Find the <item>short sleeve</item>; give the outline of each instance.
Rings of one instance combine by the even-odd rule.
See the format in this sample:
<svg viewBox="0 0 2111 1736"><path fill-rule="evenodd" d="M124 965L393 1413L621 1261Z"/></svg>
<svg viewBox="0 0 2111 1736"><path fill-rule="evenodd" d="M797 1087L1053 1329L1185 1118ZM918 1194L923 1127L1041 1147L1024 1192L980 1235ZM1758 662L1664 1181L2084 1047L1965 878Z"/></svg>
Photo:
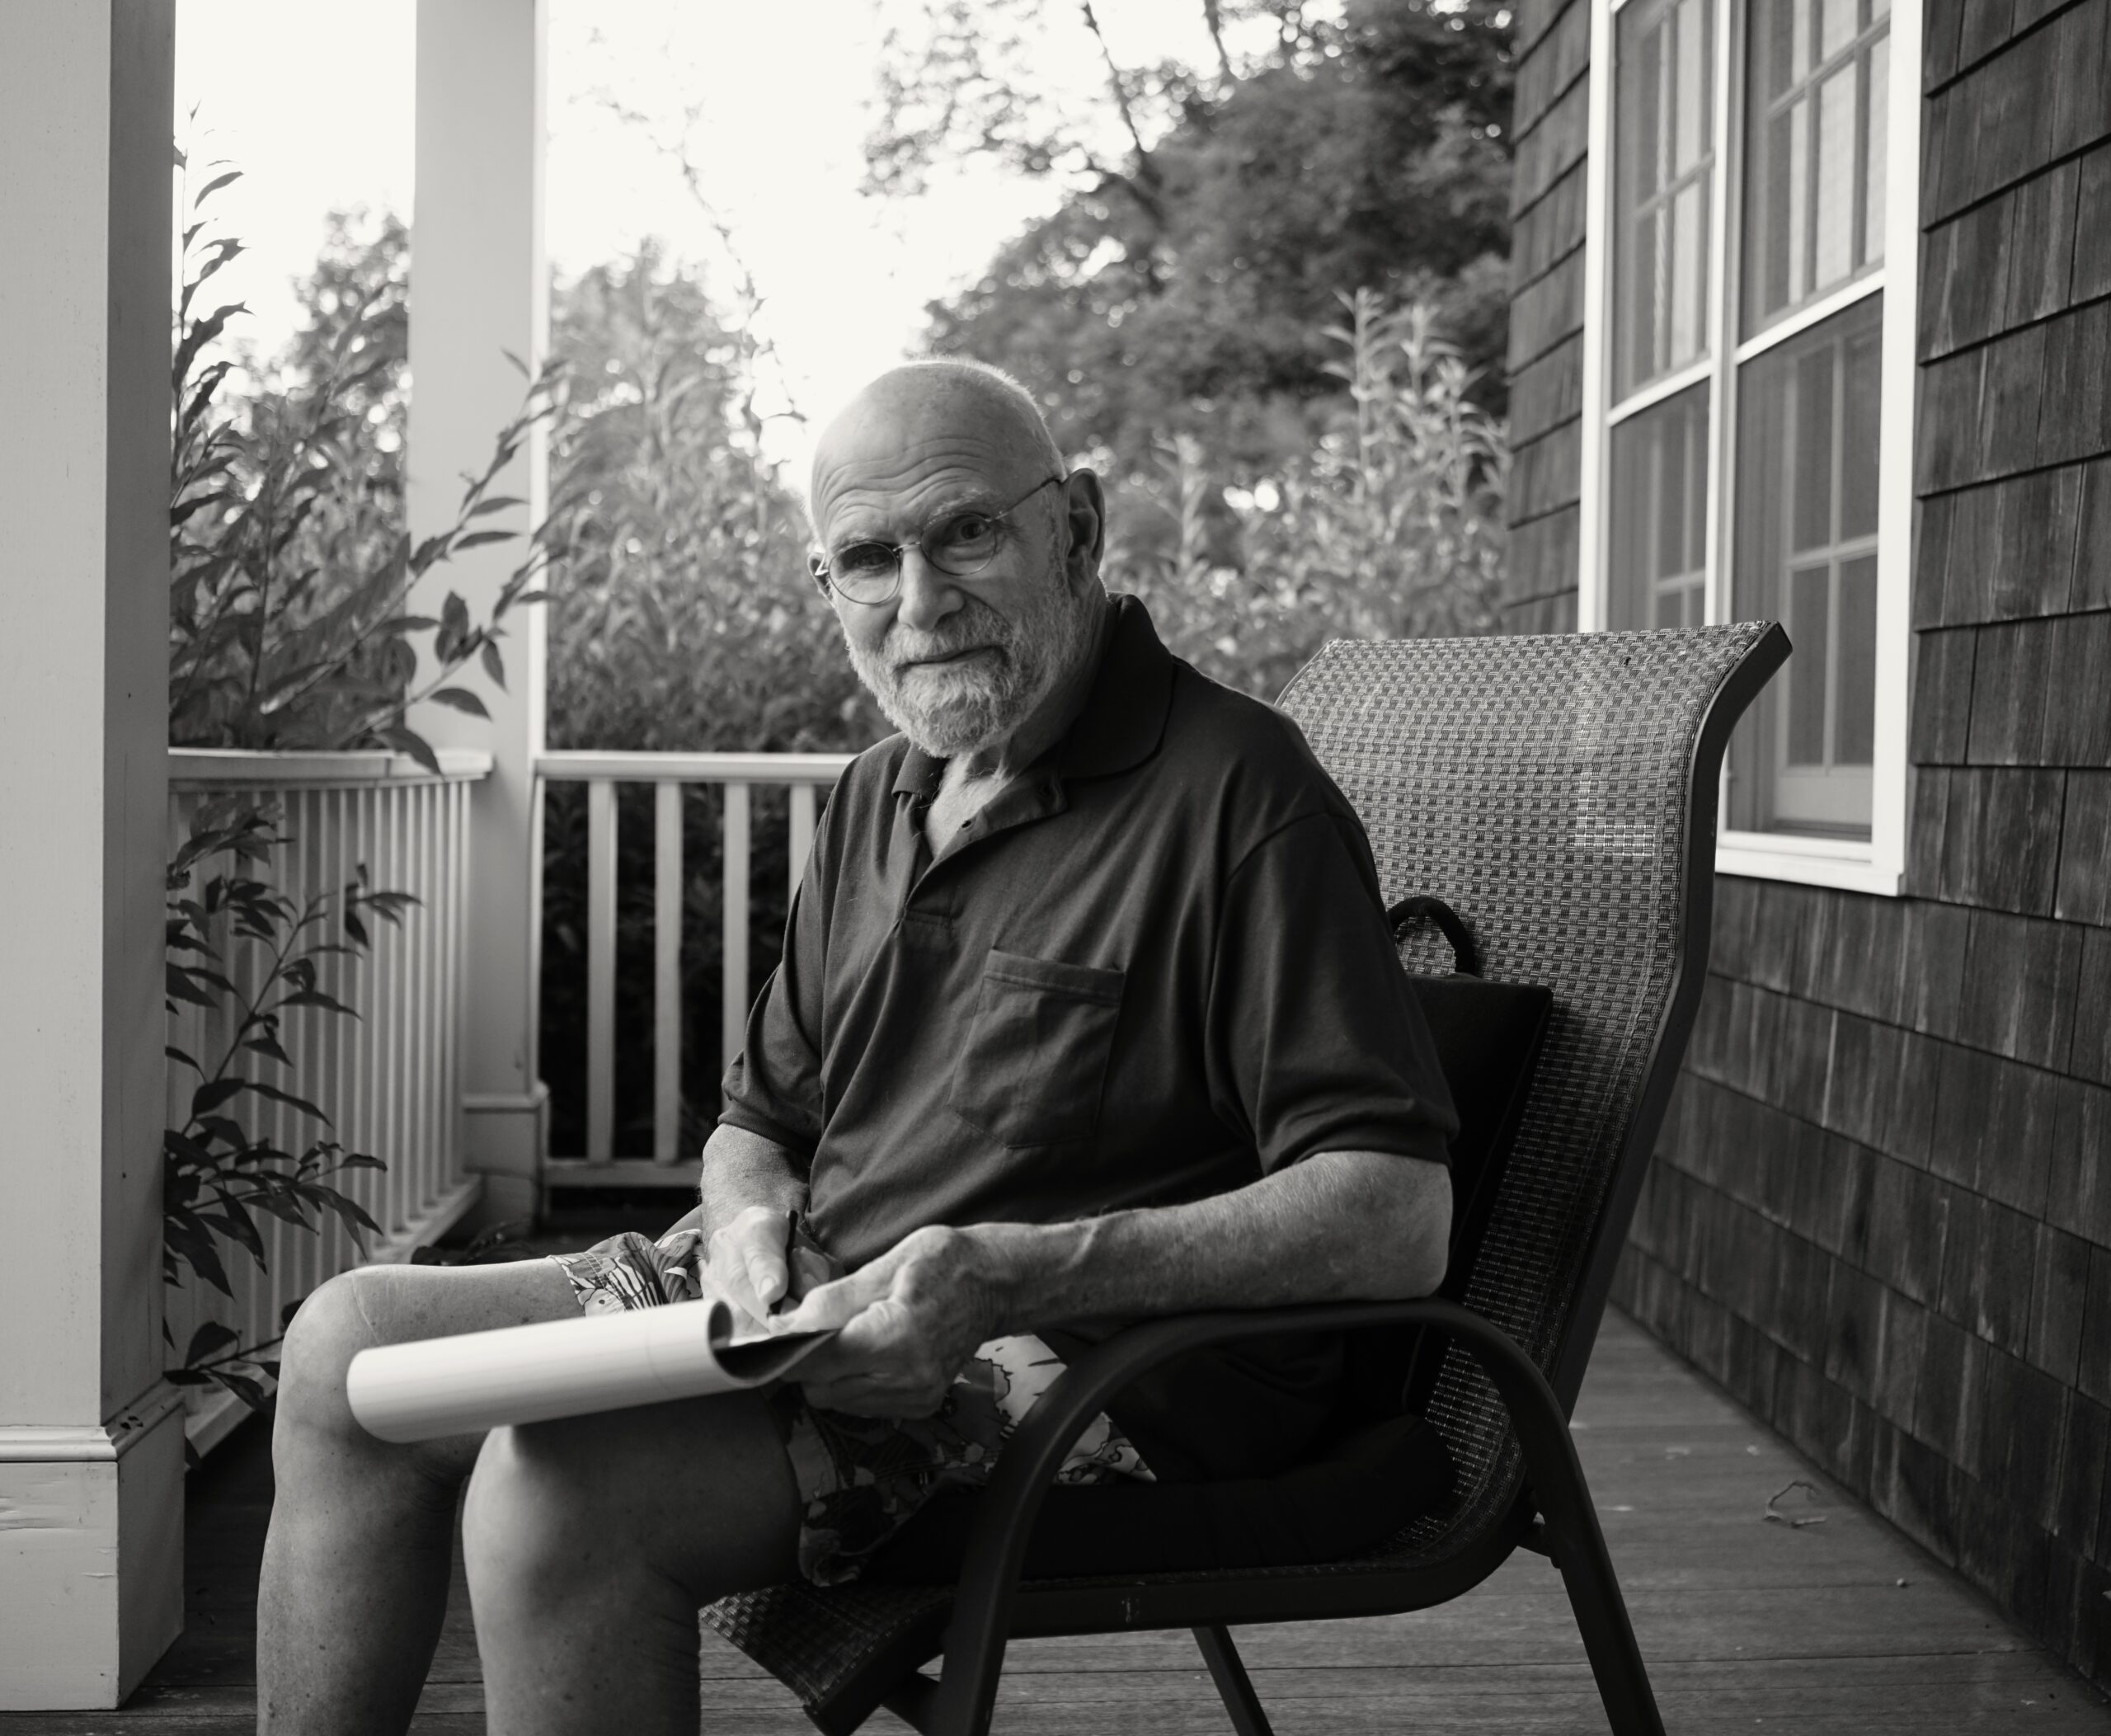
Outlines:
<svg viewBox="0 0 2111 1736"><path fill-rule="evenodd" d="M1458 1125L1425 1021L1393 949L1367 844L1352 818L1322 811L1288 823L1254 848L1234 871L1227 885L1206 1015L1210 1090L1218 1116L1253 1146L1266 1173L1322 1150L1370 1150L1448 1163L1448 1142Z"/></svg>
<svg viewBox="0 0 2111 1736"><path fill-rule="evenodd" d="M741 1051L731 1064L722 1082L724 1103L719 1121L765 1137L803 1160L810 1159L820 1138L824 1116L821 1069L826 913L829 899L829 814L825 809L788 916L783 957L749 1012Z"/></svg>

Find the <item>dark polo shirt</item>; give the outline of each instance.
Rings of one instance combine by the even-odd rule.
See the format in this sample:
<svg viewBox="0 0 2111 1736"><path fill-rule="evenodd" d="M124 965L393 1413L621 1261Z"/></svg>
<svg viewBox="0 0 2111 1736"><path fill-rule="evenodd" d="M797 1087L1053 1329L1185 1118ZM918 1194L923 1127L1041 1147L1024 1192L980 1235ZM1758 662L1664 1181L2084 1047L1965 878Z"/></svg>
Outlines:
<svg viewBox="0 0 2111 1736"><path fill-rule="evenodd" d="M1358 1149L1443 1162L1455 1122L1423 1021L1390 946L1375 868L1360 822L1286 717L1203 676L1163 648L1140 603L1123 596L1090 698L1066 738L985 807L935 862L921 825L943 767L895 736L858 756L829 801L788 921L784 957L750 1014L744 1052L726 1075L724 1121L772 1139L809 1165L809 1227L821 1245L854 1268L929 1223L1050 1222L1214 1196L1319 1151ZM1264 1475L1306 1448L1333 1411L1340 1377L1339 1343L1300 1334L1192 1357L1131 1389L1110 1409L1162 1477ZM1121 1323L1102 1320L1043 1333L1060 1351L1103 1336Z"/></svg>

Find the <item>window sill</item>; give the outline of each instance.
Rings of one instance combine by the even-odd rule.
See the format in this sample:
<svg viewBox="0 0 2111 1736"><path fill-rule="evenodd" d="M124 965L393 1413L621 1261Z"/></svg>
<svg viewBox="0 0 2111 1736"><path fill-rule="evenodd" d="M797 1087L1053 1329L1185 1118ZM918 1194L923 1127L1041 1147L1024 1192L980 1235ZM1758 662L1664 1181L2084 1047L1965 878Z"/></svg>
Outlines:
<svg viewBox="0 0 2111 1736"><path fill-rule="evenodd" d="M1879 863L1870 843L1728 831L1719 838L1715 866L1718 875L1784 881L1885 896L1899 896L1902 876L1897 867Z"/></svg>

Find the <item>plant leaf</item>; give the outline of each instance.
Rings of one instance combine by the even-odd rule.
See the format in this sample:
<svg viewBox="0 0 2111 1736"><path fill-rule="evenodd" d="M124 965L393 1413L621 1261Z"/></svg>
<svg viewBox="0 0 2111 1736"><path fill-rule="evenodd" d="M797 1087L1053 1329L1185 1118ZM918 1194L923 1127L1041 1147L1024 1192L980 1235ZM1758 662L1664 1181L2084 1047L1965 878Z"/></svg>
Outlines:
<svg viewBox="0 0 2111 1736"><path fill-rule="evenodd" d="M195 1365L222 1348L239 1343L239 1336L233 1329L220 1322L209 1320L200 1324L193 1334L183 1357L185 1365Z"/></svg>
<svg viewBox="0 0 2111 1736"><path fill-rule="evenodd" d="M241 1078L222 1078L206 1081L194 1090L190 1113L194 1120L207 1116L238 1094L246 1088L247 1082Z"/></svg>
<svg viewBox="0 0 2111 1736"><path fill-rule="evenodd" d="M471 689L451 686L436 689L426 696L433 702L488 721L491 714L484 701Z"/></svg>

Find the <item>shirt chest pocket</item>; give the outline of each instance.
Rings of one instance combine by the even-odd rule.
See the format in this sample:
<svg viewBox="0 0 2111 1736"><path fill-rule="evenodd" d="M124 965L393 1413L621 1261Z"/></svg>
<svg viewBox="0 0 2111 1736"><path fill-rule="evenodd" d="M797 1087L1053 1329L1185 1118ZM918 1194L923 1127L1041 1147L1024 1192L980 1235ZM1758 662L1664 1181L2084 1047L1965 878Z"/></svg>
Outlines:
<svg viewBox="0 0 2111 1736"><path fill-rule="evenodd" d="M1095 1133L1125 981L1123 972L1037 958L993 948L988 954L975 1016L953 1075L949 1105L962 1119L1016 1148L1088 1139Z"/></svg>

